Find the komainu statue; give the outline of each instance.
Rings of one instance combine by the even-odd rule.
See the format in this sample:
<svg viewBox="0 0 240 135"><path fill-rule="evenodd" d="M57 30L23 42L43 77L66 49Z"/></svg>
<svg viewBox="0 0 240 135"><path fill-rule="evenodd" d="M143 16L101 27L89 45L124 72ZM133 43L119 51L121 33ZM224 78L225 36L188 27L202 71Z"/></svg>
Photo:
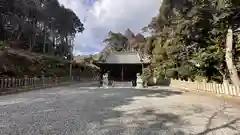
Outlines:
<svg viewBox="0 0 240 135"><path fill-rule="evenodd" d="M137 78L136 83L137 83L136 87L139 88L143 88L143 81L140 74L141 73L137 73Z"/></svg>
<svg viewBox="0 0 240 135"><path fill-rule="evenodd" d="M108 82L109 84L108 77L108 73L105 73L103 76L103 87L108 87Z"/></svg>

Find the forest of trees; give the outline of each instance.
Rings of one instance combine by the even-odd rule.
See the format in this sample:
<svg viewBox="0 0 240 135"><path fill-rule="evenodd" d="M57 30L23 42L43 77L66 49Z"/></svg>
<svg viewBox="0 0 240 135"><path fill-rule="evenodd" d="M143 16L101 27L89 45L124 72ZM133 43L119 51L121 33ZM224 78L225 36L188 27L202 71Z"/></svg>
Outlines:
<svg viewBox="0 0 240 135"><path fill-rule="evenodd" d="M109 32L107 37L103 42L107 44L107 45L103 50L100 55L100 60L101 58L101 57L105 57L109 52L116 51L137 51L143 54L147 53L148 48L146 46L148 38L144 37L141 33L135 34L129 29L127 29L124 34L120 33L116 33L111 31Z"/></svg>
<svg viewBox="0 0 240 135"><path fill-rule="evenodd" d="M59 4L58 0L0 0L0 46L9 46L13 48L17 48L24 49L35 52L58 56L58 57L65 58L69 56L71 51L71 42L77 32L82 32L84 29L83 25L80 20L72 10L66 8Z"/></svg>
<svg viewBox="0 0 240 135"><path fill-rule="evenodd" d="M148 45L151 49L150 51L152 58L151 68L153 71L154 76L172 78L198 80L215 81L220 82L228 80L236 85L240 85L238 74L240 67L240 61L239 57L240 53L240 42L238 29L240 24L240 0L163 0L160 9L159 14L153 18L147 29L151 31L152 35Z"/></svg>
<svg viewBox="0 0 240 135"><path fill-rule="evenodd" d="M142 52L146 51L144 49L146 41L146 39L143 35L139 33L135 35L130 29L127 29L124 34L120 33L115 33L111 31L108 33L108 37L102 42L108 43L106 44L110 45L108 46L113 48L110 48L116 51L130 51L134 50Z"/></svg>
<svg viewBox="0 0 240 135"><path fill-rule="evenodd" d="M232 83L236 85L240 85L238 74L240 70L240 31L240 0L163 0L160 6L159 12L157 16L153 18L149 25L142 29L151 33L151 36L145 38L141 36L140 40L130 40L125 34L109 32L109 37L104 41L118 48L114 49L121 51L125 45L138 48L139 51L147 53L151 56L151 64L149 67L152 73L152 77L156 77L160 80L170 78L189 80L210 81L222 82L224 81ZM119 48L118 42L124 46ZM129 33L130 37L135 35Z"/></svg>
<svg viewBox="0 0 240 135"><path fill-rule="evenodd" d="M73 11L59 4L58 0L0 0L0 77L23 77L24 75L35 76L39 76L43 73L47 76L69 76L69 60L72 59L72 45L76 34L84 31L84 27L81 21ZM78 68L75 72L79 72Z"/></svg>

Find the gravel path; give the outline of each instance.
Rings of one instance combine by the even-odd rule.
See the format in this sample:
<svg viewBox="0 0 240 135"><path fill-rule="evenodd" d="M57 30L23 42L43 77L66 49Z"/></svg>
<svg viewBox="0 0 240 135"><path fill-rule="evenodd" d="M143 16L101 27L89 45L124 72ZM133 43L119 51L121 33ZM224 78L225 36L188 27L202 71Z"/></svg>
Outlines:
<svg viewBox="0 0 240 135"><path fill-rule="evenodd" d="M211 134L216 135L236 135L240 134L240 109L237 104L230 103L232 102L215 97L201 95L182 93L178 91L173 91L166 87L158 90L141 90L128 88L122 89L82 88L76 86L53 88L49 89L16 94L14 95L0 96L0 134L3 135L120 135L175 135L196 134L200 135Z"/></svg>

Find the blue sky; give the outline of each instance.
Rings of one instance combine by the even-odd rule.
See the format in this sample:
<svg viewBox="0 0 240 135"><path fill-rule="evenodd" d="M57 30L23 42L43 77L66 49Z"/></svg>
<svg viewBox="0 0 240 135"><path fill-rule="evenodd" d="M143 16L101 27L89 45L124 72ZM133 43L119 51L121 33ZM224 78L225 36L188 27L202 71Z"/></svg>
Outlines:
<svg viewBox="0 0 240 135"><path fill-rule="evenodd" d="M59 0L60 3L64 5L64 6L73 10L81 20L84 24L85 30L83 33L76 35L74 50L75 55L83 55L95 53L100 52L106 45L102 42L106 37L110 30L114 32L124 32L128 27L135 33L139 33L143 27L148 25L152 18L157 15L160 6L161 0Z"/></svg>

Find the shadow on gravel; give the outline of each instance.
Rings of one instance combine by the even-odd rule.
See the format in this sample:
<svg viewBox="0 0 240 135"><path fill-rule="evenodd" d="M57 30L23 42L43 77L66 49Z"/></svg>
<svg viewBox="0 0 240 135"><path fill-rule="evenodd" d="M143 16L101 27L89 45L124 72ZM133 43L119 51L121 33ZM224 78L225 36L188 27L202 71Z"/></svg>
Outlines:
<svg viewBox="0 0 240 135"><path fill-rule="evenodd" d="M156 134L167 135L193 135L189 133L188 129L182 130L185 126L191 127L191 123L181 118L182 116L171 113L160 113L150 109L146 110L141 110L137 109L129 111L129 110L116 109L116 108L128 105L135 101L135 97L152 97L165 98L170 96L179 95L183 93L177 91L161 90L157 91L147 90L133 90L131 89L127 90L115 89L115 91L107 90L109 96L103 96L94 101L94 103L89 103L94 105L90 105L97 108L91 108L92 110L88 116L91 116L87 119L94 123L99 123L100 127L96 132L103 134L115 134L146 135ZM228 128L235 129L232 125L240 119L235 119L229 122L222 125L222 126L210 128L212 119L214 119L216 114L213 114L213 116L209 117L208 123L206 123L206 129L203 131L194 135L205 135L224 128ZM193 106L193 111L196 113L203 113L203 110L197 106ZM137 113L137 117L134 112L140 112L142 113Z"/></svg>
<svg viewBox="0 0 240 135"><path fill-rule="evenodd" d="M179 91L166 90L160 89L162 90L154 90L156 91L150 90L145 90L149 92L147 94L146 97L155 97L164 98L169 96L180 95L183 93Z"/></svg>
<svg viewBox="0 0 240 135"><path fill-rule="evenodd" d="M172 125L176 125L186 124L181 120L180 116L176 115L172 113L157 113L153 110L131 110L135 111L132 113L128 111L116 109L117 108L128 105L135 101L136 101L135 97L152 97L165 98L169 96L179 95L182 94L181 92L165 90L148 90L126 89L113 89L115 90L108 89L110 90L105 90L105 94L101 96L93 101L89 101L87 106L83 109L89 114L84 117L87 121L100 125L101 125L99 129L96 129L98 133L103 134L116 134L144 135L153 134L184 135L184 132L179 130L173 129ZM142 118L138 120L139 116L134 116L134 112L141 111L140 118Z"/></svg>
<svg viewBox="0 0 240 135"><path fill-rule="evenodd" d="M215 119L217 118L219 114L224 113L224 112L227 108L226 106L222 106L224 107L219 110L213 113L212 116L209 117L207 123L206 122L205 129L201 132L193 135L206 135L212 133L213 135L213 132L223 129L230 129L237 132L237 133L233 135L240 135L240 128L239 130L236 126L235 128L237 122L240 121L240 118L234 118L234 119L222 124L218 126L213 126L214 120Z"/></svg>
<svg viewBox="0 0 240 135"><path fill-rule="evenodd" d="M141 122L139 122L143 124L138 124L138 128L142 129L143 130L145 134L154 134L179 135L183 135L187 134L185 132L175 128L177 127L175 126L185 125L190 123L183 121L179 115L176 115L172 113L160 113L153 111L155 110L148 109L150 110L146 110L141 114L139 115L144 118L144 117L147 119L142 119L144 120ZM144 123L146 124L148 125L144 125ZM151 119L152 118L154 119Z"/></svg>

